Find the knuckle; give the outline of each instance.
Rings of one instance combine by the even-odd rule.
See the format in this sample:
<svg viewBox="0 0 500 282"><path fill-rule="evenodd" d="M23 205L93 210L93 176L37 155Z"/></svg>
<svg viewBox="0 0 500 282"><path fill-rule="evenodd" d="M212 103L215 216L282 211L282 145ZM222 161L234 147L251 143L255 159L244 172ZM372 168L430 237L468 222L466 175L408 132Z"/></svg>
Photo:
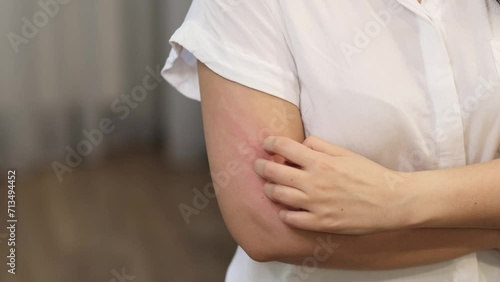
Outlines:
<svg viewBox="0 0 500 282"><path fill-rule="evenodd" d="M320 178L321 179L316 179L314 182L314 187L317 192L314 193L315 196L318 197L318 195L324 195L331 191L331 186L329 182L327 180ZM319 199L322 202L327 200L325 199Z"/></svg>
<svg viewBox="0 0 500 282"><path fill-rule="evenodd" d="M309 137L308 137L301 143L304 145L308 147L309 147L311 143L309 139Z"/></svg>
<svg viewBox="0 0 500 282"><path fill-rule="evenodd" d="M313 135L309 136L304 140L303 144L307 146L311 146L317 142L318 138L315 136L311 136Z"/></svg>
<svg viewBox="0 0 500 282"><path fill-rule="evenodd" d="M327 160L324 158L318 158L314 160L314 167L318 170L322 172L335 170L335 168L333 163L331 160Z"/></svg>
<svg viewBox="0 0 500 282"><path fill-rule="evenodd" d="M303 155L303 160L304 166L310 167L312 164L313 166L316 161L316 156L315 152L310 152L308 153Z"/></svg>
<svg viewBox="0 0 500 282"><path fill-rule="evenodd" d="M323 179L322 178L318 178L318 180L317 178L315 182L315 186L318 190L324 192L322 191L327 191L329 186L327 182Z"/></svg>
<svg viewBox="0 0 500 282"><path fill-rule="evenodd" d="M309 142L314 143L318 141L318 137L317 137L313 135L310 136L306 138L308 139L305 139Z"/></svg>
<svg viewBox="0 0 500 282"><path fill-rule="evenodd" d="M329 232L335 231L339 231L339 224L338 220L335 219L334 215L330 215L332 214L325 216L321 219L321 226L323 226L325 232L326 231L331 231Z"/></svg>

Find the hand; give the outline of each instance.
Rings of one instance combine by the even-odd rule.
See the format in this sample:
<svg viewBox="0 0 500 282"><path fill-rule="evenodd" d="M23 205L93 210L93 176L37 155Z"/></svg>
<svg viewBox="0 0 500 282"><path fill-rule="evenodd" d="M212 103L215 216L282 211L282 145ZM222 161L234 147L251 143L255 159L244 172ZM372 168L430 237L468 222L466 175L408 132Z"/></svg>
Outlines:
<svg viewBox="0 0 500 282"><path fill-rule="evenodd" d="M410 218L413 193L395 185L394 179L404 179L405 174L388 169L362 156L341 147L336 146L316 137L309 137L301 144L285 137L278 137L270 136L264 142L264 148L269 154L282 156L288 163L296 164L292 166L263 159L257 159L254 168L256 173L268 181L264 187L265 195L273 201L277 202L289 207L280 211L280 218L286 224L292 227L307 230L343 234L364 234L388 230L398 229L406 227Z"/></svg>

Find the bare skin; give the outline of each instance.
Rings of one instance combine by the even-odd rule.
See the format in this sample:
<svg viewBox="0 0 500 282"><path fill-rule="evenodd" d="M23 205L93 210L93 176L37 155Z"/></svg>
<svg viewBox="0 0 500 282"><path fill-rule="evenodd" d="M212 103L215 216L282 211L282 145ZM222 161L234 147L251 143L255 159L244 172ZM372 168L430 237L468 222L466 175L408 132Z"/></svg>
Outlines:
<svg viewBox="0 0 500 282"><path fill-rule="evenodd" d="M280 214L283 221L293 227L314 231L347 234L364 234L382 231L415 228L479 228L500 229L500 160L495 160L485 163L443 170L402 173L388 169L360 155L316 137L309 137L302 144L285 137L268 137L264 143L265 150L271 154L277 154L290 162L299 165L294 167L258 158L255 163L255 172L268 181L265 185L265 193L273 201L292 207L294 209L283 209Z"/></svg>
<svg viewBox="0 0 500 282"><path fill-rule="evenodd" d="M305 258L318 254L325 260L318 260L320 267L352 269L390 269L429 264L448 260L479 251L499 247L499 232L495 230L469 229L414 229L384 232L368 235L339 235L303 230L291 227L284 223L279 216L279 211L286 207L269 200L264 193L264 181L253 169L254 161L259 158L283 163L283 159L272 156L265 151L262 144L266 137L272 135L283 136L301 143L305 140L299 109L288 102L275 97L230 81L218 75L202 64L198 64L202 103L203 118L207 147L213 179L219 205L225 222L234 239L255 261L278 261L294 264L301 264ZM325 244L334 250L334 255L321 248Z"/></svg>

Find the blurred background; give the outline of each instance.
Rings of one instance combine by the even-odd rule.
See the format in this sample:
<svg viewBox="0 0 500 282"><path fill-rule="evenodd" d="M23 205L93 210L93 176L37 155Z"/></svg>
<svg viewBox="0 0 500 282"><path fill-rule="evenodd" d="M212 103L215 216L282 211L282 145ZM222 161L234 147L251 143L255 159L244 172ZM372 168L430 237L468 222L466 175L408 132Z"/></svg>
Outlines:
<svg viewBox="0 0 500 282"><path fill-rule="evenodd" d="M45 0L34 1L2 0L0 4L0 169L0 281L45 282L81 282L223 281L225 271L236 248L223 223L216 202L207 191L212 189L205 151L199 103L184 98L158 76L171 48L167 40L183 21L191 1ZM7 169L16 169L16 275L7 274L8 237L7 224Z"/></svg>

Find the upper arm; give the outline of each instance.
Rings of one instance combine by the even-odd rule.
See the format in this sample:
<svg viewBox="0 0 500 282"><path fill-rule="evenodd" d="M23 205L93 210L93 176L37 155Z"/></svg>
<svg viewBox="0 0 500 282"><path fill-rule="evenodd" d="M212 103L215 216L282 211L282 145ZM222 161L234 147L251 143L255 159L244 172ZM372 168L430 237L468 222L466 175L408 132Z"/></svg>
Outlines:
<svg viewBox="0 0 500 282"><path fill-rule="evenodd" d="M294 264L300 264L307 258L314 256L321 267L355 269L388 269L421 265L443 261L464 255L484 247L485 240L476 240L481 248L473 244L469 245L471 236L483 235L488 238L492 235L479 233L475 230L418 229L387 232L361 236L352 236L321 233L292 229L281 222L278 215L279 207L264 196L263 189L264 181L252 170L255 158L271 158L262 148L262 140L270 134L285 136L301 142L304 138L302 123L299 110L291 103L225 79L199 63L198 67L201 92L204 127L211 171L218 202L225 222L232 236L250 257L258 261L269 261L274 260ZM335 256L331 255L335 248Z"/></svg>
<svg viewBox="0 0 500 282"><path fill-rule="evenodd" d="M272 240L278 236L282 239L292 233L301 233L292 230L281 222L278 216L278 206L267 198L263 192L264 181L253 171L253 163L256 158L272 158L262 148L262 140L269 135L277 135L286 136L300 142L304 140L304 136L300 112L296 106L286 101L281 99L228 80L216 74L200 62L198 66L204 127L210 167L216 193L221 212L228 228L233 237L244 250L253 258L257 260L266 260L275 254L265 252L274 252L268 247L277 243Z"/></svg>

